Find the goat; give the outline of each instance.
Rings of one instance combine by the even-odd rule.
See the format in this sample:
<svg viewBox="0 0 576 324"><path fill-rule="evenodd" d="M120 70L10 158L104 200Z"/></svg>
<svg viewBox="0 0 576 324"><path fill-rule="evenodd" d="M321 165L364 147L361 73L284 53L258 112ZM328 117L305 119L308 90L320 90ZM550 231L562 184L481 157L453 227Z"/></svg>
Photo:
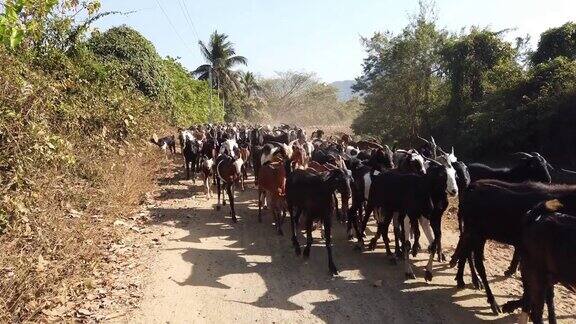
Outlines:
<svg viewBox="0 0 576 324"><path fill-rule="evenodd" d="M408 173L425 174L427 164L422 156L417 152L413 150L408 151L398 150L392 154L392 160L389 164L389 166L395 166L397 171L404 173ZM364 173L363 176L364 187L363 189L365 200L368 201L368 195L371 184L371 177L372 173L368 174ZM362 222L360 232L364 233L372 211L367 209ZM380 237L376 235L376 240L373 240L374 244L370 245L371 249L375 248L376 241ZM388 159L391 157L388 153ZM399 242L396 241L397 247Z"/></svg>
<svg viewBox="0 0 576 324"><path fill-rule="evenodd" d="M174 135L168 136L158 139L156 135L154 134L150 140L150 142L151 142L159 147L166 152L167 151L168 151L173 154L176 154L176 146L175 139Z"/></svg>
<svg viewBox="0 0 576 324"><path fill-rule="evenodd" d="M519 245L522 261L520 265L524 292L520 300L507 302L503 307L504 312L512 312L517 306L522 306L522 312L519 323L527 323L527 313L534 323L542 323L543 306L546 301L548 308L548 318L550 323L556 323L554 304L554 284L560 283L570 290L576 291L576 254L573 248L576 244L576 217L556 212L564 207L562 200L555 199L542 202L529 212L524 221L520 245ZM570 198L573 202L574 197Z"/></svg>
<svg viewBox="0 0 576 324"><path fill-rule="evenodd" d="M275 142L278 143L289 144L290 140L289 134L285 131L281 131L281 134L276 136L277 135L265 134L263 136L263 144Z"/></svg>
<svg viewBox="0 0 576 324"><path fill-rule="evenodd" d="M553 167L539 154L535 152L531 154L523 152L519 152L512 155L518 158L518 164L512 168L492 168L483 164L475 163L471 164L468 166L472 182L482 179L494 179L509 182L519 182L530 181L550 183L551 182L551 178L549 170Z"/></svg>
<svg viewBox="0 0 576 324"><path fill-rule="evenodd" d="M482 179L494 179L514 183L528 181L532 181L550 183L551 179L550 172L553 168L539 153L535 152L530 154L523 152L518 152L512 155L517 158L519 163L514 168L492 168L485 165L476 163L469 165L469 170L472 182ZM507 277L513 275L517 270L519 262L519 257L518 253L514 253L510 266L504 273Z"/></svg>
<svg viewBox="0 0 576 324"><path fill-rule="evenodd" d="M407 278L415 278L409 262L409 228L414 231L416 244L419 237L419 231L418 224L420 217L424 217L430 221L434 235L434 239L431 243L431 254L426 269L426 280L431 280L432 276L431 272L433 259L436 252L441 256L441 217L448 204L442 198L448 194L456 195L458 190L455 180L455 176L451 173L456 171L447 168L436 162L432 162L426 174L406 174L396 170L384 172L373 177L370 189L367 207L367 214L374 209L378 223L378 231L375 238L377 239L380 234L385 234L394 212L399 213L398 223L404 223L403 252L405 263L405 274ZM387 254L391 254L387 240L385 240ZM400 231L395 225L395 236L400 236ZM417 248L413 247L413 253L417 252Z"/></svg>
<svg viewBox="0 0 576 324"><path fill-rule="evenodd" d="M462 198L458 216L462 223L463 229L455 252L450 263L451 267L457 264L459 268L456 279L459 288L464 286L462 268L465 260L473 255L473 266L479 275L487 295L487 300L493 312L498 315L500 309L489 286L483 262L485 243L488 239L517 247L520 241L522 232L522 221L527 211L541 201L576 194L576 186L542 184L544 183L508 183L496 180L480 180L470 184ZM568 212L576 214L576 208L570 203Z"/></svg>
<svg viewBox="0 0 576 324"><path fill-rule="evenodd" d="M333 261L331 245L331 220L332 212L335 206L334 192L339 191L343 197L342 202L344 213L346 212L350 195L350 183L351 179L345 171L340 169L319 173L296 169L288 175L286 185L287 203L291 218L292 242L297 255L301 255L301 250L296 234L296 229L299 223L301 214L305 212L305 226L307 234L307 243L303 254L305 258L309 257L312 240L312 225L315 219L322 221L325 231L325 239L328 256L328 264L329 270L332 275L338 275L338 270Z"/></svg>
<svg viewBox="0 0 576 324"><path fill-rule="evenodd" d="M235 159L234 157L227 154L220 154L215 162L217 191L218 199L217 210L220 210L221 183L223 182L225 189L230 201L230 211L233 222L237 222L234 203L234 184L242 180L241 166L242 168L242 162L241 158ZM225 196L222 197L223 205L226 204Z"/></svg>
<svg viewBox="0 0 576 324"><path fill-rule="evenodd" d="M214 163L214 159L213 158L209 158L205 156L202 163L201 167L201 171L203 176L203 184L206 190L206 196L208 200L212 197L212 193L209 179L213 176Z"/></svg>
<svg viewBox="0 0 576 324"><path fill-rule="evenodd" d="M396 150L393 154L393 162L396 167L401 170L412 171L424 174L426 173L426 168L427 164L423 156L417 151L412 149L407 151L405 150Z"/></svg>
<svg viewBox="0 0 576 324"><path fill-rule="evenodd" d="M195 178L199 162L202 143L193 139L185 138L183 153L187 179L190 179L190 173L192 173L192 179L195 183Z"/></svg>
<svg viewBox="0 0 576 324"><path fill-rule="evenodd" d="M262 223L262 209L264 196L268 196L277 232L279 235L283 235L282 226L287 211L286 198L286 180L287 168L290 168L291 161L286 160L286 162L282 161L273 163L268 163L260 167L260 176L257 183L258 189L258 221Z"/></svg>
<svg viewBox="0 0 576 324"><path fill-rule="evenodd" d="M383 149L372 150L369 160L362 162L354 158L349 159L347 163L352 171L352 175L354 180L352 188L352 205L349 211L347 224L348 237L351 238L350 233L353 226L357 233L358 246L361 250L363 247L363 232L366 225L359 227L359 220L363 220L363 206L368 197L369 191L371 184L371 173L375 172L379 173L394 168L392 153L388 146Z"/></svg>

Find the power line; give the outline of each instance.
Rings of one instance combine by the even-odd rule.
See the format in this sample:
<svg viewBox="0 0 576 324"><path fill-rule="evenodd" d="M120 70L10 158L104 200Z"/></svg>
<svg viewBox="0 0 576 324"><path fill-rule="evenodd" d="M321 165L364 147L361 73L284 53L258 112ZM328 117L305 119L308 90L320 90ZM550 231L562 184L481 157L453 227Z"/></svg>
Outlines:
<svg viewBox="0 0 576 324"><path fill-rule="evenodd" d="M164 9L159 1L160 0L156 0L156 2L160 8L163 13L165 17L168 21L173 30L178 37L187 48L192 52L194 52L193 51L192 47L188 44L180 34Z"/></svg>
<svg viewBox="0 0 576 324"><path fill-rule="evenodd" d="M185 1L181 0L179 0L179 4L182 10L186 20L194 35L197 41L198 43L200 39L199 37L194 23L190 14L187 6Z"/></svg>

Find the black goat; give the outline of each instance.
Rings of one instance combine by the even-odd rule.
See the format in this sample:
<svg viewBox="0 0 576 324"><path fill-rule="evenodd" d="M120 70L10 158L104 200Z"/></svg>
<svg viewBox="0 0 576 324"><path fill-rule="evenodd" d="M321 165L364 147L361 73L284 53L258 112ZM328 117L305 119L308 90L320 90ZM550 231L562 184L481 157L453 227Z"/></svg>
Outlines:
<svg viewBox="0 0 576 324"><path fill-rule="evenodd" d="M519 162L514 168L492 168L483 164L475 163L468 166L472 182L483 179L494 179L509 182L519 182L530 181L550 183L551 181L550 171L552 168L550 164L539 154L535 152L531 154L520 152L513 154L519 158Z"/></svg>
<svg viewBox="0 0 576 324"><path fill-rule="evenodd" d="M278 143L289 144L290 140L290 137L288 132L284 131L279 131L282 133L278 135L264 134L263 137L263 144L275 142Z"/></svg>
<svg viewBox="0 0 576 324"><path fill-rule="evenodd" d="M187 139L184 143L183 154L185 162L185 166L187 177L187 179L190 179L190 174L192 171L192 178L195 182L195 177L199 167L200 163L200 155L202 147L199 141L193 140Z"/></svg>
<svg viewBox="0 0 576 324"><path fill-rule="evenodd" d="M172 136L168 136L158 139L154 135L150 140L151 142L159 147L165 151L168 151L173 154L176 154L176 144L174 135L170 135Z"/></svg>
<svg viewBox="0 0 576 324"><path fill-rule="evenodd" d="M395 168L391 150L387 146L383 149L378 149L372 150L368 160L362 161L353 157L345 161L347 166L351 170L354 181L352 187L352 205L348 213L347 232L350 233L353 226L356 232L358 241L358 246L361 250L364 246L363 237L364 229L366 225L360 226L360 220L364 220L363 211L363 207L368 198L368 195L371 184L371 175L375 172L381 172ZM351 233L347 236L351 239Z"/></svg>
<svg viewBox="0 0 576 324"><path fill-rule="evenodd" d="M441 239L441 218L448 204L447 199L447 193L457 194L457 188L454 179L454 175L448 172L455 172L436 162L431 162L426 174L406 174L396 170L388 171L373 177L367 207L367 214L374 209L378 223L378 231L375 237L377 239L381 233L385 235L394 213L399 213L398 224L405 224L402 231L395 225L395 237L403 235L403 253L405 261L405 273L408 278L415 278L409 262L409 248L410 244L408 234L411 227L413 231L415 243L413 254L418 250L417 244L419 237L419 229L418 224L421 217L425 217L430 223L434 236L430 249L431 253L426 269L426 280L430 280L432 276L432 264L435 253L442 256L440 243ZM388 242L385 238L386 252L391 254ZM397 244L397 254L399 249Z"/></svg>
<svg viewBox="0 0 576 324"><path fill-rule="evenodd" d="M564 207L562 203L565 199L555 199L541 203L528 213L523 226L523 231L519 250L522 258L521 268L524 293L521 300L507 302L503 307L504 312L512 312L515 308L522 306L522 317L526 320L526 314L530 314L531 320L535 323L542 323L543 306L546 301L548 308L548 318L550 323L556 323L554 304L554 285L559 282L572 291L576 289L576 253L573 248L576 244L576 217L556 212Z"/></svg>
<svg viewBox="0 0 576 324"><path fill-rule="evenodd" d="M395 166L397 171L404 173L424 174L426 166L424 159L417 151L411 151L398 150L392 154L392 160L389 165ZM368 200L368 194L370 189L371 183L370 177L374 173L366 174L367 173L362 174L364 187L362 189L365 200ZM361 233L364 233L371 214L371 210L367 210L367 211L362 219L361 226ZM376 236L375 240L373 239L370 249L373 249L379 236ZM399 243L396 236L396 247ZM387 239L385 236L384 238L385 242ZM388 159L391 156L387 155ZM385 235L388 232L384 232ZM398 254L399 250L397 250Z"/></svg>
<svg viewBox="0 0 576 324"><path fill-rule="evenodd" d="M334 263L332 255L331 244L332 214L335 207L334 192L339 191L342 196L342 204L344 213L346 213L351 190L350 185L351 178L342 169L337 169L321 173L311 172L303 170L297 169L287 175L286 186L286 191L287 203L291 218L292 240L296 255L300 255L301 251L296 234L301 214L305 213L305 225L307 236L307 243L303 253L305 258L309 257L312 240L312 226L314 221L318 220L323 223L325 232L325 239L328 256L328 264L329 270L332 275L338 275L338 270Z"/></svg>
<svg viewBox="0 0 576 324"><path fill-rule="evenodd" d="M473 255L473 265L478 273L486 291L488 303L495 314L499 313L500 309L492 293L487 280L483 259L485 242L489 239L517 247L520 242L522 231L522 222L527 211L541 201L569 195L576 195L576 186L541 184L543 183L508 183L496 180L481 180L471 184L463 196L459 211L459 218L464 226L455 252L450 264L454 266L457 262L459 267L456 279L459 287L463 287L463 266L466 259ZM565 206L569 212L576 214L576 199Z"/></svg>
<svg viewBox="0 0 576 324"><path fill-rule="evenodd" d="M493 179L513 183L528 181L551 183L551 178L550 171L554 170L550 164L537 152L529 153L519 152L514 154L519 160L519 164L512 168L492 168L482 164L469 164L469 170L472 182L483 179ZM518 253L514 253L510 266L505 272L506 277L514 274L517 270L519 262L519 257Z"/></svg>

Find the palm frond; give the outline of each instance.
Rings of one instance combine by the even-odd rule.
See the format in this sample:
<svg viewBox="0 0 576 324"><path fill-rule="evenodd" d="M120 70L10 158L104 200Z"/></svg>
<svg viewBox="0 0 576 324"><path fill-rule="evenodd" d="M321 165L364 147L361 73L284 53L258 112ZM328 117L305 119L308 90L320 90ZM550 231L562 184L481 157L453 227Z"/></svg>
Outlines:
<svg viewBox="0 0 576 324"><path fill-rule="evenodd" d="M233 56L227 58L226 63L229 67L231 67L238 64L247 65L248 61L245 57L241 56Z"/></svg>

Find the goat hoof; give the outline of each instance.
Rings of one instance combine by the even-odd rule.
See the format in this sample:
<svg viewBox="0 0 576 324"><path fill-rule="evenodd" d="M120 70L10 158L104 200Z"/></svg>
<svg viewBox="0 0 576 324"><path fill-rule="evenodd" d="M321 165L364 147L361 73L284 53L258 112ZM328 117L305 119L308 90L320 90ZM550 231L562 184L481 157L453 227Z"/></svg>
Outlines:
<svg viewBox="0 0 576 324"><path fill-rule="evenodd" d="M505 271L504 274L505 277L510 277L515 274L516 271L511 269L509 269Z"/></svg>
<svg viewBox="0 0 576 324"><path fill-rule="evenodd" d="M358 251L362 251L363 249L363 243L362 246L359 242L358 244L354 246L354 250Z"/></svg>
<svg viewBox="0 0 576 324"><path fill-rule="evenodd" d="M375 250L377 243L373 240L371 240L368 246L368 249L372 251L373 250Z"/></svg>
<svg viewBox="0 0 576 324"><path fill-rule="evenodd" d="M481 282L477 281L478 282L473 282L473 285L476 290L480 290L484 289L483 284Z"/></svg>
<svg viewBox="0 0 576 324"><path fill-rule="evenodd" d="M409 280L412 279L416 279L416 276L412 273L410 273L406 272L405 274L405 278Z"/></svg>
<svg viewBox="0 0 576 324"><path fill-rule="evenodd" d="M353 239L353 235L352 234L348 234L347 236L347 240L352 240Z"/></svg>
<svg viewBox="0 0 576 324"><path fill-rule="evenodd" d="M432 281L433 277L432 273L430 271L426 270L425 272L425 276L424 277L426 282Z"/></svg>
<svg viewBox="0 0 576 324"><path fill-rule="evenodd" d="M458 260L453 258L453 260L452 258L449 264L450 268L454 268L457 264Z"/></svg>
<svg viewBox="0 0 576 324"><path fill-rule="evenodd" d="M310 249L306 248L305 248L303 253L303 257L306 259L308 259L310 255Z"/></svg>
<svg viewBox="0 0 576 324"><path fill-rule="evenodd" d="M447 259L446 258L445 254L442 253L439 261L442 262L446 262Z"/></svg>
<svg viewBox="0 0 576 324"><path fill-rule="evenodd" d="M464 281L457 280L457 289L459 289L460 290L465 288L465 284Z"/></svg>
<svg viewBox="0 0 576 324"><path fill-rule="evenodd" d="M502 306L502 312L505 313L513 313L517 308L517 301L510 301L506 303Z"/></svg>
<svg viewBox="0 0 576 324"><path fill-rule="evenodd" d="M300 256L301 254L301 250L298 246L298 248L295 248L295 252L296 256Z"/></svg>
<svg viewBox="0 0 576 324"><path fill-rule="evenodd" d="M220 211L221 210L221 206L219 205L217 205L216 208L217 211Z"/></svg>
<svg viewBox="0 0 576 324"><path fill-rule="evenodd" d="M494 315L498 315L502 312L501 311L499 307L496 303L497 302L493 302L492 304L491 302L491 309Z"/></svg>
<svg viewBox="0 0 576 324"><path fill-rule="evenodd" d="M234 215L232 218L233 223L237 223L237 219Z"/></svg>
<svg viewBox="0 0 576 324"><path fill-rule="evenodd" d="M336 267L334 266L335 267L330 267L330 272L331 276L336 276L338 275L338 271Z"/></svg>

